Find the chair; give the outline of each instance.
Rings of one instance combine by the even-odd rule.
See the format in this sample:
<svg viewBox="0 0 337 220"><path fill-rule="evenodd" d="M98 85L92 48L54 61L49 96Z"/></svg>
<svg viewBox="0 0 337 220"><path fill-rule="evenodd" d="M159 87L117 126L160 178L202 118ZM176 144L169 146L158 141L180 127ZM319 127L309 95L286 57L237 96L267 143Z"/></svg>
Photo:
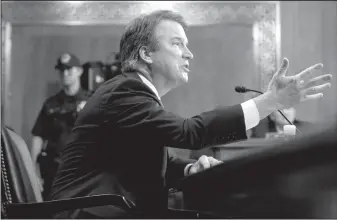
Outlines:
<svg viewBox="0 0 337 220"><path fill-rule="evenodd" d="M47 201L42 201L42 198L35 174L34 167L27 146L22 138L17 134L6 127L3 127L1 134L1 181L2 201L1 218L35 218L52 218L53 214L59 213L65 211L98 206L113 205L124 210L129 213L132 213L135 209L135 205L124 197L119 195L110 194L89 196L67 199Z"/></svg>

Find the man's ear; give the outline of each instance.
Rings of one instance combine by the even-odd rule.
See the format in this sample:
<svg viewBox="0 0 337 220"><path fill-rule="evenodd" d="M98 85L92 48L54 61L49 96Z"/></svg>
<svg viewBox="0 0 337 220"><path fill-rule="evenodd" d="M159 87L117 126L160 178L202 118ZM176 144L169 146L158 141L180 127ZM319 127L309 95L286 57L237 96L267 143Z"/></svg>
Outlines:
<svg viewBox="0 0 337 220"><path fill-rule="evenodd" d="M76 67L79 75L80 77L83 73L83 67Z"/></svg>
<svg viewBox="0 0 337 220"><path fill-rule="evenodd" d="M151 53L152 54L147 46L142 46L139 51L139 55L141 59L145 62L149 64L153 63L153 61L151 57Z"/></svg>

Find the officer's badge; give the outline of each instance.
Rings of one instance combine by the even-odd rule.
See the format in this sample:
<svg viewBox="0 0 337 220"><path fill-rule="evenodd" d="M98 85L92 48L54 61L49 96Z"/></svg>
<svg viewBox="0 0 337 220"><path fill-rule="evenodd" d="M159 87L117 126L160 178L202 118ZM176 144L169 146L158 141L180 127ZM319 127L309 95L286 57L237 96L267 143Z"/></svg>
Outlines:
<svg viewBox="0 0 337 220"><path fill-rule="evenodd" d="M77 106L77 112L81 111L85 105L86 103L86 101L81 101Z"/></svg>
<svg viewBox="0 0 337 220"><path fill-rule="evenodd" d="M104 80L104 78L102 76L98 75L96 75L95 80L96 84L97 82L98 84L103 82Z"/></svg>
<svg viewBox="0 0 337 220"><path fill-rule="evenodd" d="M67 54L63 54L61 57L61 62L64 64L68 63L70 61L71 57L70 55L66 53Z"/></svg>

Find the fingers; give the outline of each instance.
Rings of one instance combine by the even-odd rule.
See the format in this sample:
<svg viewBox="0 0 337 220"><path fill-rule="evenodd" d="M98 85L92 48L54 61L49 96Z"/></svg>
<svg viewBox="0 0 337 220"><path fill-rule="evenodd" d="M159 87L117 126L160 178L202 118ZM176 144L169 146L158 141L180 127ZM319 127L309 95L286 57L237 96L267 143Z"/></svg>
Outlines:
<svg viewBox="0 0 337 220"><path fill-rule="evenodd" d="M321 63L317 63L319 64L316 64L307 68L296 75L295 76L295 77L300 79L308 75L309 74L310 74L314 71L319 70L323 68L323 64Z"/></svg>
<svg viewBox="0 0 337 220"><path fill-rule="evenodd" d="M308 95L314 93L319 93L323 91L323 90L331 87L331 84L330 83L326 83L318 86L314 86L304 90L303 93L303 94Z"/></svg>
<svg viewBox="0 0 337 220"><path fill-rule="evenodd" d="M309 81L305 87L308 88L319 85L320 84L324 82L330 82L332 79L332 75L330 74L324 74L326 75L322 75L314 78Z"/></svg>
<svg viewBox="0 0 337 220"><path fill-rule="evenodd" d="M198 161L200 165L201 168L203 169L207 169L211 167L211 165L207 157L207 156L204 155L200 157Z"/></svg>
<svg viewBox="0 0 337 220"><path fill-rule="evenodd" d="M276 78L277 77L284 76L286 73L289 66L289 60L286 58L285 57L282 61L280 69L275 73Z"/></svg>
<svg viewBox="0 0 337 220"><path fill-rule="evenodd" d="M331 83L330 82L332 78L332 75L330 74L324 74L326 75L319 76L312 79L307 83L302 93L303 94L301 100L302 101L314 100L319 99L323 97L323 90L331 87ZM323 84L322 85L323 82L327 82Z"/></svg>
<svg viewBox="0 0 337 220"><path fill-rule="evenodd" d="M194 174L209 168L211 167L210 163L207 157L208 156L202 155L198 160L196 163L194 163L190 169L189 174Z"/></svg>
<svg viewBox="0 0 337 220"><path fill-rule="evenodd" d="M323 93L317 93L319 94L310 95L306 95L300 100L303 101L314 100L319 99L323 97Z"/></svg>
<svg viewBox="0 0 337 220"><path fill-rule="evenodd" d="M220 164L223 163L223 162L216 159L212 157L208 157L204 155L198 159L198 160L190 169L189 174L194 174L204 170Z"/></svg>
<svg viewBox="0 0 337 220"><path fill-rule="evenodd" d="M301 101L315 100L323 97L323 93L322 92L323 90L331 87L331 84L329 83L325 83L325 84L309 88L303 91L303 98L301 98ZM311 93L317 93L315 94L309 94Z"/></svg>
<svg viewBox="0 0 337 220"><path fill-rule="evenodd" d="M211 167L218 165L222 163L223 163L223 162L212 157L208 157L208 161L210 162Z"/></svg>

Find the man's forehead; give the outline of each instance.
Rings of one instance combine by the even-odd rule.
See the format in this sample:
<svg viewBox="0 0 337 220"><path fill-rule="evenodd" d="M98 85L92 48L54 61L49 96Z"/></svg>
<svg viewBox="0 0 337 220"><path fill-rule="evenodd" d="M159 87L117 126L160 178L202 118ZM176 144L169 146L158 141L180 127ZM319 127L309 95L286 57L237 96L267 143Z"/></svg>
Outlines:
<svg viewBox="0 0 337 220"><path fill-rule="evenodd" d="M187 42L187 38L183 27L182 26L182 25L177 22L169 20L162 20L157 26L155 32L157 37L166 37L171 39L175 38L180 39Z"/></svg>

